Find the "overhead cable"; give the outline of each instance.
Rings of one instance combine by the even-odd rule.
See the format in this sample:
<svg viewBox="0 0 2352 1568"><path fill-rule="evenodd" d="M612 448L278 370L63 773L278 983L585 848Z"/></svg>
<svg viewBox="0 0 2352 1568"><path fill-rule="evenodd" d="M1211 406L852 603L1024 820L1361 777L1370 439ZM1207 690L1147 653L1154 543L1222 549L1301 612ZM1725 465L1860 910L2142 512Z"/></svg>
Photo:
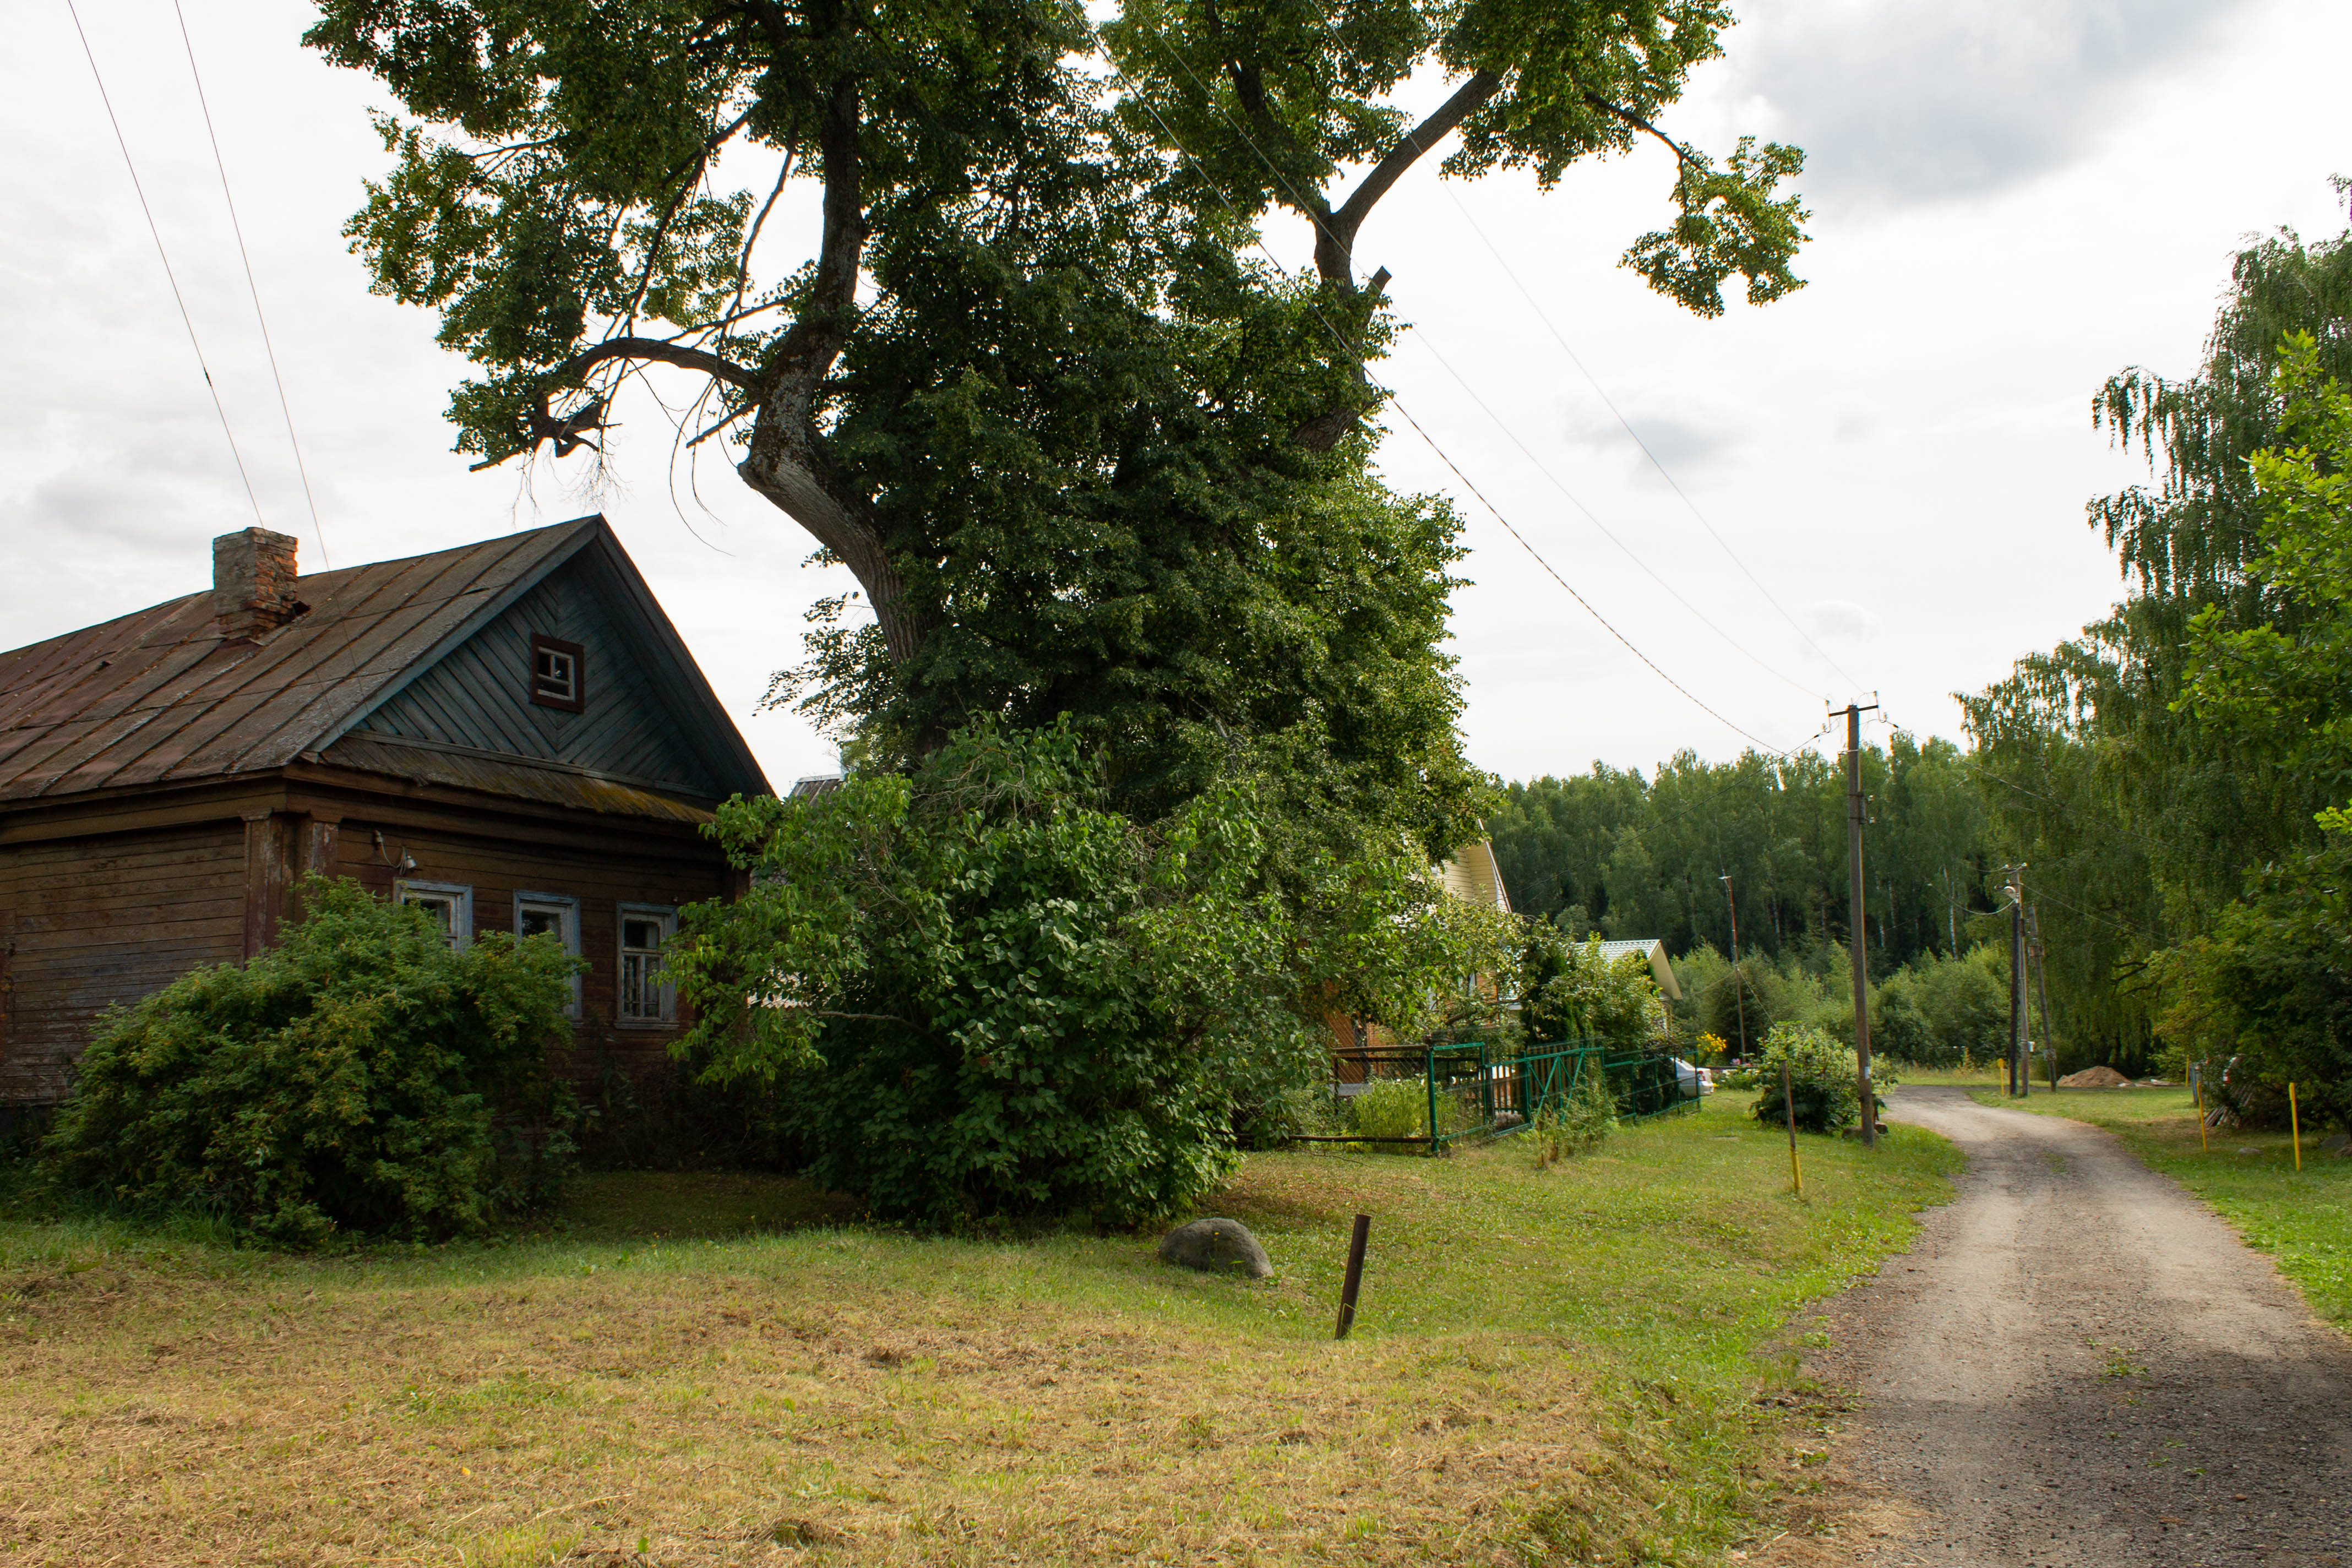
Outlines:
<svg viewBox="0 0 2352 1568"><path fill-rule="evenodd" d="M269 364L279 399L289 438L320 548L322 565L331 566L322 526L292 419L289 403L266 319L249 253L243 236L223 157L202 83L188 28L179 0L174 0L174 8L216 167Z"/></svg>
<svg viewBox="0 0 2352 1568"><path fill-rule="evenodd" d="M1488 250L1561 349L1654 469L1728 558L1816 655L1857 690L1860 683L1818 644L1741 558L1675 479L1570 345L1454 192L1446 192L1465 221Z"/></svg>
<svg viewBox="0 0 2352 1568"><path fill-rule="evenodd" d="M1597 622L1666 684L1717 721L1772 755L1786 759L1790 753L1759 739L1701 700L1666 673L1577 591L1478 488L1392 391L1370 378L1369 367L1317 306L1309 309L1368 384L1384 396L1443 462L1550 577ZM1112 71L1229 213L1246 221L1246 216L1177 136L1166 120L1113 58ZM1251 226L1255 246L1282 277L1290 274ZM1243 138L1278 181L1284 176L1242 132ZM1180 68L1193 73L1178 58Z"/></svg>
<svg viewBox="0 0 2352 1568"><path fill-rule="evenodd" d="M191 342L257 524L267 527L258 501L184 300L124 135L73 0L67 0L68 12L83 47L104 106Z"/></svg>
<svg viewBox="0 0 2352 1568"><path fill-rule="evenodd" d="M1698 622L1733 649L1778 679L1810 697L1816 694L1812 688L1786 675L1725 631L1718 622L1704 614L1616 534L1539 458L1438 349L1425 330L1416 325L1409 329L1413 339L1430 353L1489 419L1598 531Z"/></svg>

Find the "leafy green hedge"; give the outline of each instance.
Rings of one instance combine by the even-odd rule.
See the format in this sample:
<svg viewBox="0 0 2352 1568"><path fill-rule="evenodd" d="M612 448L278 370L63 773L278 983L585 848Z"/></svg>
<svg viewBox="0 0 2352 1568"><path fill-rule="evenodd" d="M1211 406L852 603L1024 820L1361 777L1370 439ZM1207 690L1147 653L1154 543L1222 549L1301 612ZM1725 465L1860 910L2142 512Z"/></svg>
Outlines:
<svg viewBox="0 0 2352 1568"><path fill-rule="evenodd" d="M562 1131L562 1095L546 1073L545 1045L569 1028L564 1015L577 963L551 938L481 937L454 952L425 911L382 902L352 882L312 879L301 885L305 917L284 927L279 945L242 964L201 967L132 1006L110 1009L77 1064L75 1087L42 1146L45 1166L63 1186L146 1210L207 1210L270 1242L313 1246L342 1233L432 1238L478 1228L500 1209L541 1202L565 1169L571 1145Z"/></svg>
<svg viewBox="0 0 2352 1568"><path fill-rule="evenodd" d="M1817 1027L1781 1023L1773 1026L1748 1075L1759 1093L1752 1112L1758 1120L1776 1124L1785 1121L1788 1105L1793 1104L1797 1127L1809 1132L1830 1133L1859 1122L1858 1054ZM1895 1079L1883 1065L1874 1064L1874 1088L1890 1087ZM1782 1067L1788 1069L1789 1090L1784 1100Z"/></svg>

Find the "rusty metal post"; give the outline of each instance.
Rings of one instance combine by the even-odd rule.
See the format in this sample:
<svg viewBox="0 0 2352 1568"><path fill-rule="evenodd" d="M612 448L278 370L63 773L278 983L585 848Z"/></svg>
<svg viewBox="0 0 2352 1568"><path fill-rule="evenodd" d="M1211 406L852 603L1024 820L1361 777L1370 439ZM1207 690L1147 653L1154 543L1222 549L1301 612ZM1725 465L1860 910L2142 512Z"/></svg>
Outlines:
<svg viewBox="0 0 2352 1568"><path fill-rule="evenodd" d="M1354 1321L1367 1248L1370 1221L1370 1215L1360 1214L1355 1216L1334 1340L1343 1340L1348 1337Z"/></svg>

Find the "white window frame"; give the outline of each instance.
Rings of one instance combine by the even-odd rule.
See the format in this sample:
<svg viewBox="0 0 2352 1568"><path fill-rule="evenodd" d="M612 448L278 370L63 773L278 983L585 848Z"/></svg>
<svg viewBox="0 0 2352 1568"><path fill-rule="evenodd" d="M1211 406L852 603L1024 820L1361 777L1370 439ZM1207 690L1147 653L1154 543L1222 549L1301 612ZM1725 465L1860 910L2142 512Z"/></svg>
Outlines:
<svg viewBox="0 0 2352 1568"><path fill-rule="evenodd" d="M677 916L675 906L624 902L616 905L614 1020L617 1026L648 1028L671 1027L676 1023L676 986L667 980L666 963L659 971L663 976L656 1001L657 1016L631 1016L626 1010L629 963L633 956L641 956L645 950L627 947L627 924L632 919L658 921L664 945L677 934Z"/></svg>
<svg viewBox="0 0 2352 1568"><path fill-rule="evenodd" d="M472 886L410 879L396 879L394 885L394 900L395 904L406 905L423 900L446 900L452 905L448 941L453 951L465 951L470 944L475 931Z"/></svg>
<svg viewBox="0 0 2352 1568"><path fill-rule="evenodd" d="M518 942L523 939L523 919L527 908L560 915L559 936L565 952L575 959L581 955L581 910L578 897L549 892L517 890L513 898L513 928ZM566 1016L576 1021L583 1016L583 977L576 972L572 977L572 1000L566 1009Z"/></svg>

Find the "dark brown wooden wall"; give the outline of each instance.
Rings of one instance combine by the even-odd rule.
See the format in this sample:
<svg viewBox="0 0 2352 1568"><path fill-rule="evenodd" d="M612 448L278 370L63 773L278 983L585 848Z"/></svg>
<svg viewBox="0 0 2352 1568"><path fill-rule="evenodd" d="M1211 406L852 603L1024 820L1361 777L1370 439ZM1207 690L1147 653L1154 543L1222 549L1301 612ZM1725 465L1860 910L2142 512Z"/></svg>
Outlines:
<svg viewBox="0 0 2352 1568"><path fill-rule="evenodd" d="M51 1103L65 1093L67 1063L84 1045L91 1020L110 1003L135 1001L194 966L242 957L247 827L236 819L180 827L0 847L0 1103Z"/></svg>
<svg viewBox="0 0 2352 1568"><path fill-rule="evenodd" d="M512 931L516 890L572 895L580 901L581 953L593 966L583 981L583 1016L561 1069L590 1089L607 1062L628 1073L643 1092L669 1069L668 1047L681 1028L617 1024L619 903L682 906L731 891L735 878L714 849L681 825L537 810L523 803L509 810L402 795L376 798L344 787L317 794L268 780L268 789L200 807L207 820L114 831L95 813L84 833L58 821L0 846L0 1105L55 1103L68 1088L67 1066L108 1004L136 1001L198 964L238 961L273 942L306 870L352 878L388 898L404 853L417 863L410 878L472 887L476 934Z"/></svg>
<svg viewBox="0 0 2352 1568"><path fill-rule="evenodd" d="M521 844L467 832L462 821L439 826L383 826L383 847L374 845L378 825L355 813L342 821L338 837L338 872L388 898L403 855L417 862L410 879L471 887L476 934L514 931L514 895L518 890L568 895L580 900L581 956L593 966L583 981L583 1015L567 1069L584 1084L596 1076L605 1057L640 1082L667 1069L668 1046L680 1030L615 1023L618 994L618 907L622 902L683 906L727 893L730 874L711 848L636 837L616 823L607 847L593 850Z"/></svg>

